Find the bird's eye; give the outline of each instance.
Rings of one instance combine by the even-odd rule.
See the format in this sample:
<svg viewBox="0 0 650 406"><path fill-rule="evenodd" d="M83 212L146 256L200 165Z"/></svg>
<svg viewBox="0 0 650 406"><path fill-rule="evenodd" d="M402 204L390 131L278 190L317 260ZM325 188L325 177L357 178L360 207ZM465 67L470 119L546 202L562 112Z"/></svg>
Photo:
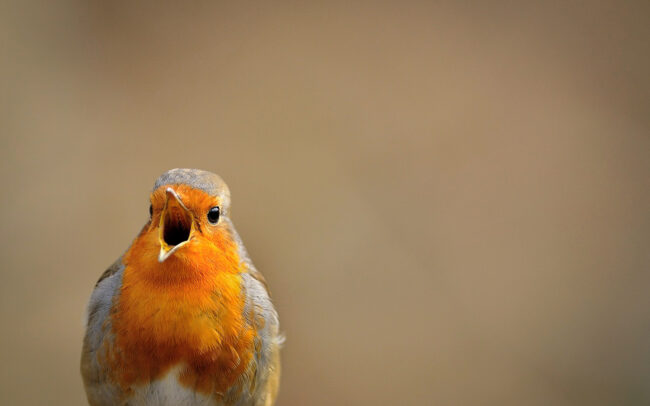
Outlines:
<svg viewBox="0 0 650 406"><path fill-rule="evenodd" d="M208 212L207 216L210 223L215 224L218 222L220 214L220 210L219 206L216 206L211 208Z"/></svg>
<svg viewBox="0 0 650 406"><path fill-rule="evenodd" d="M150 218L153 214L153 207L151 204L149 208Z"/></svg>

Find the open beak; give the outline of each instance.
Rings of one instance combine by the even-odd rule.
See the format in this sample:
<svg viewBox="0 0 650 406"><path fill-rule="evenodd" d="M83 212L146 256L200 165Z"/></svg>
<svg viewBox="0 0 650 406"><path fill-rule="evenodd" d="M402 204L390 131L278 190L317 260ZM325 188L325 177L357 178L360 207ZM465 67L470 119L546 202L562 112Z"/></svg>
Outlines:
<svg viewBox="0 0 650 406"><path fill-rule="evenodd" d="M195 228L195 222L192 214L183 203L177 193L171 188L166 188L166 201L160 218L159 231L160 252L158 258L159 262L163 262L177 250L190 241Z"/></svg>

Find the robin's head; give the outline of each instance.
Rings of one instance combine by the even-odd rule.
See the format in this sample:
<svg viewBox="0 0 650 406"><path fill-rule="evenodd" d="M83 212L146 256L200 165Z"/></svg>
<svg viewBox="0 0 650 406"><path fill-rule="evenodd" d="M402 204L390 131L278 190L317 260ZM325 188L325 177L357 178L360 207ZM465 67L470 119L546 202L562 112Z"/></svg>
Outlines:
<svg viewBox="0 0 650 406"><path fill-rule="evenodd" d="M138 260L148 262L147 269L156 268L180 267L200 268L201 263L227 260L236 255L236 244L233 238L231 224L228 217L230 202L230 195L228 187L220 177L210 172L194 169L173 169L166 172L156 180L150 199L150 219L134 243L130 251L137 250Z"/></svg>

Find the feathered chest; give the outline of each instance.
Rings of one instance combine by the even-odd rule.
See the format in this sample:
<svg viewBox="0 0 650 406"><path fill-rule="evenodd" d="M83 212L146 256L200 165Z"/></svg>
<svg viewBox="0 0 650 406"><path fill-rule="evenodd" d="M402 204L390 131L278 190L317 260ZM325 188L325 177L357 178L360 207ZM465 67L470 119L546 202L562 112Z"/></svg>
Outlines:
<svg viewBox="0 0 650 406"><path fill-rule="evenodd" d="M247 369L254 354L255 328L250 325L244 312L245 299L240 274L222 273L207 279L171 283L167 286L163 284L152 284L139 279L136 272L129 272L128 266L124 273L122 288L110 314L113 337L112 344L107 343L105 357L113 374L113 378L125 391L145 383L163 379L172 369L179 368L176 374L179 384L195 391L208 395L227 392Z"/></svg>

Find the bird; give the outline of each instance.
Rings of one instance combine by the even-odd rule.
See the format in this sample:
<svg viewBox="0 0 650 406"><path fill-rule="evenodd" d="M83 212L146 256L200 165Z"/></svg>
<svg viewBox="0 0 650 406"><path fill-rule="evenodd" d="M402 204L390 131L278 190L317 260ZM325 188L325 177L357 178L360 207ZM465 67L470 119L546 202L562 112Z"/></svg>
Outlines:
<svg viewBox="0 0 650 406"><path fill-rule="evenodd" d="M230 218L230 190L218 175L203 170L175 168L164 173L156 180L150 196L149 219L126 251L100 277L93 290L87 308L86 327L81 356L81 372L88 402L92 406L116 405L131 406L166 405L273 406L277 395L280 376L280 350L284 337L279 331L279 321L264 278L254 266Z"/></svg>

